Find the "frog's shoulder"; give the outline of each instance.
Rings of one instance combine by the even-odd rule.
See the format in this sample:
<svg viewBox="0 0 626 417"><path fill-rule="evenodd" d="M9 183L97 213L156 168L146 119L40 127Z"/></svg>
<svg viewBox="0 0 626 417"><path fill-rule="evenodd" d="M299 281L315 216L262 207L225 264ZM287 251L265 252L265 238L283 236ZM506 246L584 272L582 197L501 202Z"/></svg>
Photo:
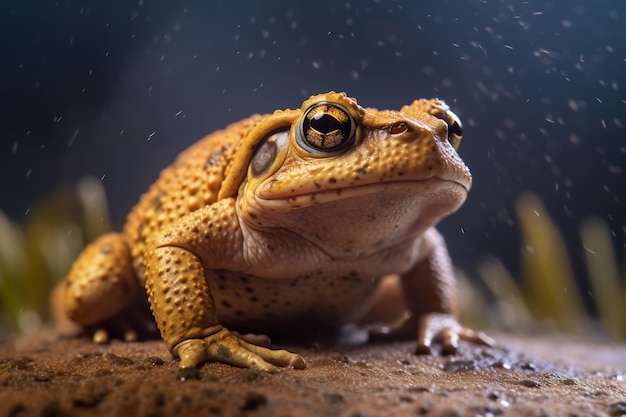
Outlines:
<svg viewBox="0 0 626 417"><path fill-rule="evenodd" d="M139 200L128 216L124 228L124 233L130 246L136 268L141 276L144 243L151 234L204 206L216 203L218 194L227 172L248 133L267 116L257 114L209 134L182 152L173 162L161 172L159 178Z"/></svg>

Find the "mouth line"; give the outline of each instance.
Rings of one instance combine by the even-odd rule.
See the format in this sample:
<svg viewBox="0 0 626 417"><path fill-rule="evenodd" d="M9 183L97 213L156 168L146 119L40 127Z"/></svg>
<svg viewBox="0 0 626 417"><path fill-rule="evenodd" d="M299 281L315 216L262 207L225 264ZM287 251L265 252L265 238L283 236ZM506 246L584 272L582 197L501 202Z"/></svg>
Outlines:
<svg viewBox="0 0 626 417"><path fill-rule="evenodd" d="M422 179L396 179L392 180L367 183L357 185L338 187L334 188L330 187L325 189L312 190L309 192L303 192L296 194L289 194L275 195L270 198L257 195L258 199L268 202L276 201L274 202L289 200L296 201L305 198L319 202L323 202L324 199L318 201L318 197L334 195L339 198L345 198L353 196L362 195L361 191L364 189L379 188L382 190L396 185L401 186L405 186L412 183L417 186L421 185L425 188L438 184L454 184L462 188L467 194L469 191L469 187L461 182L450 179L433 176Z"/></svg>

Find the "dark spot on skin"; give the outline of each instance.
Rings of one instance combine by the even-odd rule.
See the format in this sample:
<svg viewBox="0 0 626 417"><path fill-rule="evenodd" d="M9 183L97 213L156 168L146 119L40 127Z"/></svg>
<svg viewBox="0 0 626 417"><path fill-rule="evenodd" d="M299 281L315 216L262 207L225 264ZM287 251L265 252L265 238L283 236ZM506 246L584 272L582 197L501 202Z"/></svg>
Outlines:
<svg viewBox="0 0 626 417"><path fill-rule="evenodd" d="M229 308L230 309L232 307L230 303L226 300L224 300L223 299L222 304L225 308Z"/></svg>
<svg viewBox="0 0 626 417"><path fill-rule="evenodd" d="M296 287L298 284L298 280L296 279L297 280L293 280L290 284L291 287Z"/></svg>
<svg viewBox="0 0 626 417"><path fill-rule="evenodd" d="M401 171L400 173L399 171L397 175L399 176L403 176L404 174L405 173Z"/></svg>
<svg viewBox="0 0 626 417"><path fill-rule="evenodd" d="M361 174L366 174L369 166L369 164L357 169L355 172Z"/></svg>
<svg viewBox="0 0 626 417"><path fill-rule="evenodd" d="M256 219L258 216L254 213L248 213L248 214L252 219Z"/></svg>
<svg viewBox="0 0 626 417"><path fill-rule="evenodd" d="M232 358L232 354L230 349L227 347L223 345L218 345L217 351L219 356L224 359L230 359Z"/></svg>
<svg viewBox="0 0 626 417"><path fill-rule="evenodd" d="M164 196L165 194L164 192L160 192L155 195L155 196L152 201L152 206L155 212L159 212L162 211L162 205L161 200Z"/></svg>
<svg viewBox="0 0 626 417"><path fill-rule="evenodd" d="M222 284L219 284L218 288L223 291L225 288L226 287Z"/></svg>
<svg viewBox="0 0 626 417"><path fill-rule="evenodd" d="M273 252L274 250L275 252L275 247L272 245L268 245L266 246L268 250Z"/></svg>
<svg viewBox="0 0 626 417"><path fill-rule="evenodd" d="M214 166L221 160L222 156L226 150L228 150L229 146L226 146L221 149L213 152L214 153L211 153L205 165L205 169L208 169Z"/></svg>
<svg viewBox="0 0 626 417"><path fill-rule="evenodd" d="M249 283L249 279L245 276L240 276L239 278L241 282L245 283Z"/></svg>
<svg viewBox="0 0 626 417"><path fill-rule="evenodd" d="M250 293L254 293L254 289L250 287L246 287L245 290L246 292Z"/></svg>
<svg viewBox="0 0 626 417"><path fill-rule="evenodd" d="M241 310L236 310L235 312L235 316L236 315L240 317L244 315L244 312Z"/></svg>
<svg viewBox="0 0 626 417"><path fill-rule="evenodd" d="M255 296L253 296L248 299L252 302L257 302L258 300L259 299Z"/></svg>
<svg viewBox="0 0 626 417"><path fill-rule="evenodd" d="M334 178L332 177L327 181L331 184L334 184L338 181Z"/></svg>
<svg viewBox="0 0 626 417"><path fill-rule="evenodd" d="M432 166L428 166L428 170L431 171L433 170L433 167Z"/></svg>
<svg viewBox="0 0 626 417"><path fill-rule="evenodd" d="M317 182L314 182L315 187L318 189L322 188L322 185Z"/></svg>

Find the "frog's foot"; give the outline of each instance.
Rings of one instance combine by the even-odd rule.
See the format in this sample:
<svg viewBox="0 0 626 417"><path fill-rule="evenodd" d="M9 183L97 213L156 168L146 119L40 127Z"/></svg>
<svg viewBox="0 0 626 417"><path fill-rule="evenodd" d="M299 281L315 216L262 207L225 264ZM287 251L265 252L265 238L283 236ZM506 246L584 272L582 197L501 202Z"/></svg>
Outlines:
<svg viewBox="0 0 626 417"><path fill-rule="evenodd" d="M293 367L297 369L303 369L307 366L305 360L299 355L283 350L273 350L250 343L245 340L249 335L240 338L223 327L219 331L203 339L188 339L175 346L173 350L180 358L180 371L194 370L201 362L221 362L244 368L249 368L264 371L274 371L276 366L285 367Z"/></svg>
<svg viewBox="0 0 626 417"><path fill-rule="evenodd" d="M454 354L458 351L459 340L463 340L488 346L492 346L495 342L494 340L482 332L478 332L461 326L453 315L440 313L431 313L423 316L419 319L417 354L430 354L433 341L440 342L442 346L442 352L445 354Z"/></svg>

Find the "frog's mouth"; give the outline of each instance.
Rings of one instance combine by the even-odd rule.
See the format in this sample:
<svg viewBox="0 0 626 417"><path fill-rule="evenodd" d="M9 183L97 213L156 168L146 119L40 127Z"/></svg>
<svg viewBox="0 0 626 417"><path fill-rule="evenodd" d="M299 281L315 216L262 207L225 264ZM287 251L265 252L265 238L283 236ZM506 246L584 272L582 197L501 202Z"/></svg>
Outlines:
<svg viewBox="0 0 626 417"><path fill-rule="evenodd" d="M287 211L321 204L370 195L378 199L387 193L390 197L390 203L393 204L393 196L404 199L412 199L437 202L441 204L441 200L454 207L451 211L459 207L465 200L471 184L449 179L443 179L434 177L423 179L392 180L372 183L334 187L328 187L322 188L318 186L314 189L305 189L294 192L280 192L276 190L259 188L255 194L256 202L262 207L273 212Z"/></svg>

